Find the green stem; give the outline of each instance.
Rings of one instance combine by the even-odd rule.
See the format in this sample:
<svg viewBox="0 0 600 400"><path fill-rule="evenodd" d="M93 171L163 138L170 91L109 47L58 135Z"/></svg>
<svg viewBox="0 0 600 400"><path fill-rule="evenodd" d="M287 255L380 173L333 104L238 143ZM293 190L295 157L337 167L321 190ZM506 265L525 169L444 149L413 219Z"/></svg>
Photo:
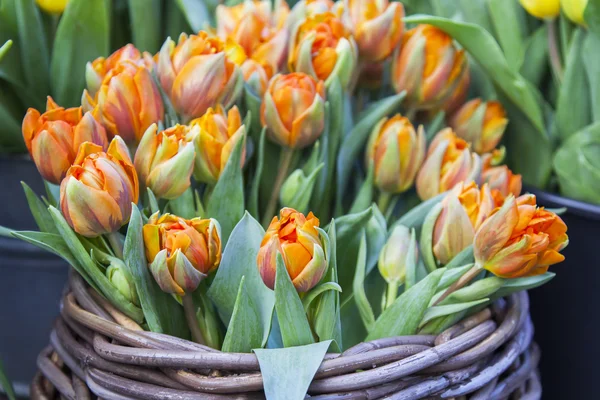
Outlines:
<svg viewBox="0 0 600 400"><path fill-rule="evenodd" d="M193 298L191 294L187 294L182 296L182 300L184 311L185 316L192 336L193 341L200 344L205 344L204 338L197 319L196 314L196 308L194 304Z"/></svg>
<svg viewBox="0 0 600 400"><path fill-rule="evenodd" d="M379 195L377 202L377 205L379 209L383 215L386 215L391 201L393 196L389 193L381 191Z"/></svg>
<svg viewBox="0 0 600 400"><path fill-rule="evenodd" d="M393 282L388 283L386 294L386 298L385 309L389 308L395 301L397 297L399 287L398 282L393 281Z"/></svg>
<svg viewBox="0 0 600 400"><path fill-rule="evenodd" d="M283 147L280 156L280 161L277 175L273 186L273 190L263 217L263 226L267 227L275 214L281 188L288 174L288 171L290 167L294 152L292 148Z"/></svg>
<svg viewBox="0 0 600 400"><path fill-rule="evenodd" d="M123 243L121 240L120 234L117 232L113 232L106 235L106 236L112 249L114 253L118 258L123 259Z"/></svg>
<svg viewBox="0 0 600 400"><path fill-rule="evenodd" d="M476 264L455 282L435 301L434 306L439 304L449 296L449 295L465 286L477 276L481 272L482 268L477 264Z"/></svg>
<svg viewBox="0 0 600 400"><path fill-rule="evenodd" d="M416 125L414 120L417 112L417 109L413 107L411 107L407 109L405 113L405 117L410 120L411 123L416 126Z"/></svg>
<svg viewBox="0 0 600 400"><path fill-rule="evenodd" d="M562 81L563 71L557 38L556 25L556 21L557 20L553 19L546 20L548 38L549 52L549 56L553 74L559 83Z"/></svg>

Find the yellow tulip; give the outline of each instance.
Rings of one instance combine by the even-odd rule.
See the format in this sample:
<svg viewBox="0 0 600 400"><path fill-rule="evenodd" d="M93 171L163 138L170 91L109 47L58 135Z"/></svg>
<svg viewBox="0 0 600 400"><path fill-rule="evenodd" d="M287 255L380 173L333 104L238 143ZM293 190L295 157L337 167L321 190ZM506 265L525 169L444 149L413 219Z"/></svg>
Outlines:
<svg viewBox="0 0 600 400"><path fill-rule="evenodd" d="M551 19L557 17L560 13L560 0L520 0L521 4L529 14L537 18L542 19Z"/></svg>
<svg viewBox="0 0 600 400"><path fill-rule="evenodd" d="M48 13L55 14L62 14L65 9L69 0L36 0L37 5L43 10Z"/></svg>
<svg viewBox="0 0 600 400"><path fill-rule="evenodd" d="M584 12L587 6L588 0L560 0L561 7L565 15L573 22L580 25L586 25L584 18Z"/></svg>

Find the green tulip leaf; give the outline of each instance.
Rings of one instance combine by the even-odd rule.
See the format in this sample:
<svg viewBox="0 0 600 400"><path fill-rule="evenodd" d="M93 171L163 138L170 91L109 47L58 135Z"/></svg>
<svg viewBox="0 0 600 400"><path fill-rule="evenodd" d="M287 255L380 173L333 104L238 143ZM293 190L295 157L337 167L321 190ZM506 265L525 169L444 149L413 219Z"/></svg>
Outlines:
<svg viewBox="0 0 600 400"><path fill-rule="evenodd" d="M324 163L321 163L313 169L308 176L304 175L304 171L298 169L288 176L281 189L280 202L285 206L293 208L304 214L309 211L309 202L313 193L316 181L318 177L323 171Z"/></svg>
<svg viewBox="0 0 600 400"><path fill-rule="evenodd" d="M8 398L8 400L16 400L16 396L11 382L8 377L7 377L2 359L0 359L0 387L4 392Z"/></svg>
<svg viewBox="0 0 600 400"><path fill-rule="evenodd" d="M201 216L197 214L196 206L194 196L194 192L191 186L185 192L174 200L170 200L168 204L171 211L178 216L186 219L190 219Z"/></svg>
<svg viewBox="0 0 600 400"><path fill-rule="evenodd" d="M21 51L21 66L24 72L28 88L36 93L37 96L42 98L50 92L49 87L49 52L45 33L39 8L36 5L34 0L19 0L14 2L17 22L19 46Z"/></svg>
<svg viewBox="0 0 600 400"><path fill-rule="evenodd" d="M240 283L234 308L223 344L222 351L227 352L246 353L250 353L252 349L262 347L263 335L261 324L260 315L252 299L248 294L247 290L244 285L245 278L243 275Z"/></svg>
<svg viewBox="0 0 600 400"><path fill-rule="evenodd" d="M236 225L243 217L245 208L244 203L244 190L241 163L242 150L245 145L245 135L236 144L212 192L208 201L207 208L208 217L214 218L220 223L221 229L221 240L226 243L232 231Z"/></svg>
<svg viewBox="0 0 600 400"><path fill-rule="evenodd" d="M340 286L335 282L325 282L318 285L309 291L306 296L302 299L302 303L306 313L308 313L311 306L316 299L322 294L328 291L334 291L341 292L342 290Z"/></svg>
<svg viewBox="0 0 600 400"><path fill-rule="evenodd" d="M442 210L442 204L438 202L427 215L423 224L421 231L420 250L424 264L428 272L432 272L438 267L433 250L433 234L436 222Z"/></svg>
<svg viewBox="0 0 600 400"><path fill-rule="evenodd" d="M258 146L256 166L253 179L252 184L250 191L248 211L256 218L259 219L259 202L260 184L262 175L265 153L266 128L263 128L261 132L259 141Z"/></svg>
<svg viewBox="0 0 600 400"><path fill-rule="evenodd" d="M478 305L489 302L489 298L485 298L481 299L468 302L445 305L435 306L428 308L421 322L420 327L422 327L429 322L437 318L459 313L460 313Z"/></svg>
<svg viewBox="0 0 600 400"><path fill-rule="evenodd" d="M528 277L509 279L505 280L504 285L501 286L493 296L491 296L492 301L498 298L506 297L513 293L526 290L530 290L545 284L555 277L556 274L551 272L546 272L546 273L539 275Z"/></svg>
<svg viewBox="0 0 600 400"><path fill-rule="evenodd" d="M211 24L211 14L204 0L176 0L177 4L184 15L189 25L195 33L196 32L201 31Z"/></svg>
<svg viewBox="0 0 600 400"><path fill-rule="evenodd" d="M358 193L353 203L349 212L349 214L358 213L365 210L369 208L373 202L374 180L374 167L373 162L370 162L366 177L362 184Z"/></svg>
<svg viewBox="0 0 600 400"><path fill-rule="evenodd" d="M50 214L45 204L25 182L21 182L24 191L26 196L31 213L39 228L43 232L58 234L58 232Z"/></svg>
<svg viewBox="0 0 600 400"><path fill-rule="evenodd" d="M366 270L367 246L365 233L363 229L361 236L356 268L353 281L353 296L359 312L362 321L367 331L370 332L373 328L375 324L375 317L371 306L365 292L364 285Z"/></svg>
<svg viewBox="0 0 600 400"><path fill-rule="evenodd" d="M518 13L522 7L516 1L496 0L488 0L487 3L489 10L489 14L491 21L496 33L496 37L502 49L508 65L516 72L519 68L523 52L523 44L524 40L519 18Z"/></svg>
<svg viewBox="0 0 600 400"><path fill-rule="evenodd" d="M414 228L422 225L426 217L429 213L437 204L441 202L446 195L445 191L444 193L438 195L421 203L406 213L397 221L393 224L390 231L397 225L401 225L405 226L409 228Z"/></svg>
<svg viewBox="0 0 600 400"><path fill-rule="evenodd" d="M128 226L123 252L125 264L128 268L139 296L141 306L148 328L154 332L163 333L180 337L189 337L189 333L182 308L172 296L162 291L156 282L149 269L145 253L142 230L143 226L142 216L136 205L132 203L132 212Z"/></svg>
<svg viewBox="0 0 600 400"><path fill-rule="evenodd" d="M591 106L591 112L593 121L600 121L600 36L593 34L588 34L585 39L581 56L589 85L589 89Z"/></svg>
<svg viewBox="0 0 600 400"><path fill-rule="evenodd" d="M478 280L476 280L467 286L455 291L443 300L439 305L445 305L470 302L479 300L483 298L488 298L504 285L505 279L494 276ZM437 299L437 295L433 299ZM442 292L438 294L444 293Z"/></svg>
<svg viewBox="0 0 600 400"><path fill-rule="evenodd" d="M263 379L263 384L266 398L270 400L304 400L307 393L308 388L313 379L315 374L324 358L331 341L321 342L308 345L279 349L255 349L254 351L257 357Z"/></svg>
<svg viewBox="0 0 600 400"><path fill-rule="evenodd" d="M543 80L548 69L549 46L548 45L547 26L543 25L536 30L529 38L527 38L523 46L523 52L521 56L520 72L522 76L534 85L534 86L539 87Z"/></svg>
<svg viewBox="0 0 600 400"><path fill-rule="evenodd" d="M244 84L244 100L246 109L255 117L251 120L251 122L247 128L250 133L250 136L256 139L263 128L261 122L260 115L261 115L260 111L262 102L262 100L253 90L248 84Z"/></svg>
<svg viewBox="0 0 600 400"><path fill-rule="evenodd" d="M130 20L130 27L134 45L141 51L147 51L153 54L159 50L162 43L161 20L161 0L128 0L128 4Z"/></svg>
<svg viewBox="0 0 600 400"><path fill-rule="evenodd" d="M600 37L600 1L596 0L588 0L587 5L584 11L584 19L591 33Z"/></svg>
<svg viewBox="0 0 600 400"><path fill-rule="evenodd" d="M447 264L445 266L448 270L466 265L474 262L473 245L469 245L468 247L464 249L459 253Z"/></svg>
<svg viewBox="0 0 600 400"><path fill-rule="evenodd" d="M470 263L472 264L467 264L460 267L449 268L447 264L446 271L440 280L437 290L440 291L451 286L455 282L468 271L472 268L474 264Z"/></svg>
<svg viewBox="0 0 600 400"><path fill-rule="evenodd" d="M269 333L275 300L274 293L263 282L257 267L257 257L261 242L265 232L258 222L247 212L240 222L236 225L224 250L221 262L210 288L207 293L217 308L220 317L224 324L228 326L233 313L241 280L244 275L246 291L251 298L259 313L262 336L262 345L266 344Z"/></svg>
<svg viewBox="0 0 600 400"><path fill-rule="evenodd" d="M0 61L1 63L4 57L8 52L12 46L13 45L13 41L12 40L8 40L1 46L0 47Z"/></svg>

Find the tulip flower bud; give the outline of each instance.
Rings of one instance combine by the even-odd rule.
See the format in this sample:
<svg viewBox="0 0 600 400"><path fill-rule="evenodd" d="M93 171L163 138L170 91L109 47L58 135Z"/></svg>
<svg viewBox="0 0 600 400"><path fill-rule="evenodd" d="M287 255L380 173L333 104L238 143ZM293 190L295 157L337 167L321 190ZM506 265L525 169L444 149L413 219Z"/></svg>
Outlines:
<svg viewBox="0 0 600 400"><path fill-rule="evenodd" d="M66 7L69 0L36 0L37 5L43 10L47 13L54 14L59 14L63 13L63 12Z"/></svg>
<svg viewBox="0 0 600 400"><path fill-rule="evenodd" d="M242 122L238 108L235 106L226 113L222 106L218 105L215 109L209 108L203 116L190 122L190 126L198 129L198 133L194 140L196 155L194 174L195 178L199 181L212 185L216 183L238 141L245 138L246 129ZM245 159L245 147L243 148L241 162L243 166Z"/></svg>
<svg viewBox="0 0 600 400"><path fill-rule="evenodd" d="M419 254L414 229L412 231L402 225L398 225L392 232L389 238L380 253L378 264L379 271L388 284L394 283L399 286L405 281L407 266L412 263L417 264ZM411 258L408 257L412 254Z"/></svg>
<svg viewBox="0 0 600 400"><path fill-rule="evenodd" d="M59 184L66 175L67 171L75 159L80 146L83 142L89 142L99 145L104 150L108 147L108 142L105 129L89 112L82 115L81 107L65 109L57 105L49 96L47 100L46 112L42 114L33 108L29 108L22 124L22 132L26 146L42 177L53 184Z"/></svg>
<svg viewBox="0 0 600 400"><path fill-rule="evenodd" d="M143 235L146 252L146 257L151 271L157 283L164 292L181 295L193 292L206 276L218 268L221 260L221 249L220 226L216 220L196 218L187 220L171 214L165 214L159 217L158 212L151 216L148 222L143 228Z"/></svg>
<svg viewBox="0 0 600 400"><path fill-rule="evenodd" d="M116 231L129 220L131 212L131 203L137 203L139 194L138 180L136 171L131 161L127 147L120 136L116 136L110 144L107 151L103 152L102 147L89 142L82 143L76 158L60 186L60 202L63 215L71 227L78 233L87 237L94 237L99 235Z"/></svg>
<svg viewBox="0 0 600 400"><path fill-rule="evenodd" d="M470 79L471 81L468 62L466 65L466 71L462 75L460 80L457 86L447 100L443 104L442 108L446 116L453 115L466 101L470 84Z"/></svg>
<svg viewBox="0 0 600 400"><path fill-rule="evenodd" d="M158 198L175 199L185 192L191 184L190 180L194 165L195 152L194 141L199 132L200 128L178 125L157 133L157 125L153 123L144 134L135 155L134 162L140 181L152 190Z"/></svg>
<svg viewBox="0 0 600 400"><path fill-rule="evenodd" d="M588 0L560 0L560 4L563 11L566 16L573 22L577 24L585 26L586 24L584 17L584 12L588 4Z"/></svg>
<svg viewBox="0 0 600 400"><path fill-rule="evenodd" d="M164 113L163 102L158 88L155 84L149 71L141 62L137 63L125 59L112 68L105 77L100 88L94 98L85 90L82 99L83 108L88 110L93 109L93 114L98 117L100 121L111 135L120 135L127 143L133 143L138 141L151 124L163 119Z"/></svg>
<svg viewBox="0 0 600 400"><path fill-rule="evenodd" d="M484 167L481 180L489 185L496 206L499 207L503 204L505 199L511 194L517 198L521 193L522 187L522 177L518 174L514 174L505 164L500 166L492 167Z"/></svg>
<svg viewBox="0 0 600 400"><path fill-rule="evenodd" d="M300 149L308 146L315 142L323 131L325 122L325 89L322 81L318 81L303 73L292 73L285 75L276 75L270 82L261 107L261 123L267 126L268 137L279 145L295 149Z"/></svg>
<svg viewBox="0 0 600 400"><path fill-rule="evenodd" d="M294 71L303 72L317 79L324 81L327 86L332 80L337 77L344 88L348 87L352 80L356 69L358 54L358 48L353 38L340 19L336 18L332 13L328 12L309 17L297 27L292 36L293 43L291 47L288 61L290 70Z"/></svg>
<svg viewBox="0 0 600 400"><path fill-rule="evenodd" d="M384 118L374 127L367 145L366 158L366 165L373 161L374 169L374 183L382 191L395 194L404 192L411 187L425 157L426 140L422 125L420 126L417 133L408 119L398 114L390 119Z"/></svg>
<svg viewBox="0 0 600 400"><path fill-rule="evenodd" d="M404 8L401 2L390 2L387 0L344 0L344 11L349 24L352 28L352 32L358 46L361 59L368 62L377 62L382 61L389 57L400 42L404 31Z"/></svg>
<svg viewBox="0 0 600 400"><path fill-rule="evenodd" d="M521 4L529 14L537 18L542 19L549 19L557 17L560 13L560 6L561 0L520 0Z"/></svg>
<svg viewBox="0 0 600 400"><path fill-rule="evenodd" d="M113 53L108 58L100 57L93 61L86 64L86 73L85 73L87 89L91 96L95 96L101 85L106 75L120 62L124 60L129 60L136 62L142 60L142 56L139 50L132 44L128 44Z"/></svg>
<svg viewBox="0 0 600 400"><path fill-rule="evenodd" d="M274 289L276 273L276 264L277 252L281 253L288 273L295 288L300 292L306 292L315 286L321 279L327 269L327 262L323 248L323 244L316 229L319 225L319 220L311 212L306 217L292 208L282 208L279 217L274 217L262 241L257 258L258 269L263 281L268 288Z"/></svg>
<svg viewBox="0 0 600 400"><path fill-rule="evenodd" d="M497 209L480 227L477 231L473 243L475 260L477 264L501 278L515 278L544 274L550 266L564 260L564 256L559 252L568 245L567 227L560 217L553 212L537 207L535 196L531 195L525 195L516 199L510 194L502 206Z"/></svg>
<svg viewBox="0 0 600 400"><path fill-rule="evenodd" d="M441 107L452 95L463 79L463 75L468 73L468 61L463 50L458 50L451 37L438 28L428 25L420 25L404 34L402 49L393 56L392 74L392 83L397 93L406 91L406 100L407 106L417 109L433 109Z"/></svg>
<svg viewBox="0 0 600 400"><path fill-rule="evenodd" d="M280 191L280 202L283 204L291 204L294 198L298 193L298 191L302 189L307 178L304 173L301 169L297 169L290 174L286 179L283 184Z"/></svg>
<svg viewBox="0 0 600 400"><path fill-rule="evenodd" d="M438 133L430 145L426 158L417 176L416 186L418 195L422 200L426 200L453 188L457 183L473 181L479 183L482 167L481 158L475 153L471 152L467 143L456 135L450 128L446 128Z"/></svg>
<svg viewBox="0 0 600 400"><path fill-rule="evenodd" d="M106 276L113 286L127 299L134 304L139 305L139 297L132 277L126 265L120 259L114 258L106 270Z"/></svg>
<svg viewBox="0 0 600 400"><path fill-rule="evenodd" d="M158 55L158 74L161 85L171 100L177 112L183 115L186 120L202 116L208 108L220 103L227 108L234 103L240 94L243 86L243 80L239 67L234 61L240 64L244 61L244 57L232 56L238 52L232 51L233 42L225 43L217 37L212 37L207 33L202 31L195 35L181 34L177 45L169 37L164 43Z"/></svg>
<svg viewBox="0 0 600 400"><path fill-rule="evenodd" d="M434 225L433 236L433 253L438 261L442 264L447 264L459 253L472 243L476 231L483 222L494 210L495 204L489 187L485 184L480 188L472 181L467 184L461 182L454 187L442 201L442 207Z"/></svg>
<svg viewBox="0 0 600 400"><path fill-rule="evenodd" d="M270 79L272 75L272 70L269 65L265 66L252 59L248 59L241 65L241 70L244 80L252 89L259 98L262 98L267 88Z"/></svg>
<svg viewBox="0 0 600 400"><path fill-rule="evenodd" d="M457 135L467 141L477 153L482 154L489 152L495 149L502 137L508 123L505 111L500 102L494 101L484 102L480 99L473 99L462 106L450 120L450 125L454 130Z"/></svg>

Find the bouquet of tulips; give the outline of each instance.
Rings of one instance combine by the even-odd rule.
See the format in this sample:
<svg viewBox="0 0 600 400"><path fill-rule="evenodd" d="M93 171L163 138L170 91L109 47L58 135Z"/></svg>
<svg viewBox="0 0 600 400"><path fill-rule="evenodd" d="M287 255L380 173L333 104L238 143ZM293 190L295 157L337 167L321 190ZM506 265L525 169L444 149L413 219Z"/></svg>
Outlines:
<svg viewBox="0 0 600 400"><path fill-rule="evenodd" d="M437 333L500 297L543 284L553 277L547 267L564 260L560 252L568 243L567 227L555 212L538 207L535 196L521 193L521 178L502 164L505 150L498 145L509 122L501 102L476 98L467 100L471 80L468 39L450 20L423 15L407 17L402 3L371 0L352 1L303 0L291 8L283 1L248 1L216 6L216 27L166 40L157 54L142 53L130 43L109 56L88 62L85 73L87 86L79 108L63 108L49 97L45 110L29 109L21 125L25 143L48 187L48 196L40 199L25 185L25 192L41 232L11 232L15 236L60 255L104 298L108 310L120 320L148 330L193 340L229 353L327 343L305 351L339 351L365 340L420 333ZM196 21L195 7L188 7L188 18Z"/></svg>

